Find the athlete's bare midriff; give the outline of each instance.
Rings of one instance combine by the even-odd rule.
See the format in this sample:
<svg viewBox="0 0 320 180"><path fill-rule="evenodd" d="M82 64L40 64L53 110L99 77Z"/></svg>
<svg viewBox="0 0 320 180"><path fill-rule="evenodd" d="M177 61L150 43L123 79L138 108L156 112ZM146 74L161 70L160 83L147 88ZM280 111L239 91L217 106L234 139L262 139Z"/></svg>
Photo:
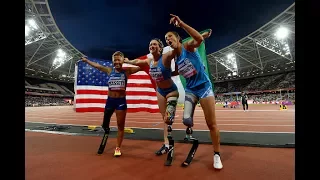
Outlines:
<svg viewBox="0 0 320 180"><path fill-rule="evenodd" d="M126 96L126 91L120 90L122 91L109 90L108 93L108 97L115 98L122 98Z"/></svg>
<svg viewBox="0 0 320 180"><path fill-rule="evenodd" d="M161 88L162 89L170 88L173 84L174 83L172 79L168 79L163 81L157 82L156 83L157 87Z"/></svg>

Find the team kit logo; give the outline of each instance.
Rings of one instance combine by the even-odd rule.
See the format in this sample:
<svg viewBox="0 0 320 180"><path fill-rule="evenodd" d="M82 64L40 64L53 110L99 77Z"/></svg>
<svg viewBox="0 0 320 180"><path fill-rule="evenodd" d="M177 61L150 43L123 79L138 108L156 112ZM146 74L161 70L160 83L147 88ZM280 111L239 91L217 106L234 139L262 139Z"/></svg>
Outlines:
<svg viewBox="0 0 320 180"><path fill-rule="evenodd" d="M179 71L178 69L179 75L180 73L183 77L188 78L189 78L194 75L198 73L197 72L195 68L188 58L185 58L185 59L181 61L183 62L178 64L178 67Z"/></svg>
<svg viewBox="0 0 320 180"><path fill-rule="evenodd" d="M160 67L156 67L154 68L150 68L149 73L153 80L154 79L156 81L160 81L164 79L162 73L161 69Z"/></svg>
<svg viewBox="0 0 320 180"><path fill-rule="evenodd" d="M110 89L115 90L124 90L125 88L125 77L123 74L120 76L112 76L110 77L108 82L109 86Z"/></svg>

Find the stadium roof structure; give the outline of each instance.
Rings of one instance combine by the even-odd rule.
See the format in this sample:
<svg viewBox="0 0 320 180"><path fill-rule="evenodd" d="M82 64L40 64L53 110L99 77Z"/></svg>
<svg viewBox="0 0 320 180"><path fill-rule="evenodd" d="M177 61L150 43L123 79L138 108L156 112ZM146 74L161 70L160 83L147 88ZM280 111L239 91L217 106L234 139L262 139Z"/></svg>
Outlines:
<svg viewBox="0 0 320 180"><path fill-rule="evenodd" d="M242 39L218 51L207 55L207 57L212 78L216 82L241 78L264 75L270 73L290 70L294 70L295 65L295 2L282 13L260 28ZM49 7L48 0L25 0L25 76L59 81L70 82L74 82L74 64L84 55L69 42L60 31L52 15Z"/></svg>
<svg viewBox="0 0 320 180"><path fill-rule="evenodd" d="M48 0L25 0L25 76L49 79L58 81L71 82L73 81L74 71L74 64L84 55L74 47L72 45L64 36L60 31L52 15L49 7Z"/></svg>
<svg viewBox="0 0 320 180"><path fill-rule="evenodd" d="M259 76L276 73L276 72L291 71L295 70L295 3L294 3L284 11L269 22L257 30L236 42L228 46L213 53L207 55L207 58L211 75L215 82L219 82L229 80Z"/></svg>

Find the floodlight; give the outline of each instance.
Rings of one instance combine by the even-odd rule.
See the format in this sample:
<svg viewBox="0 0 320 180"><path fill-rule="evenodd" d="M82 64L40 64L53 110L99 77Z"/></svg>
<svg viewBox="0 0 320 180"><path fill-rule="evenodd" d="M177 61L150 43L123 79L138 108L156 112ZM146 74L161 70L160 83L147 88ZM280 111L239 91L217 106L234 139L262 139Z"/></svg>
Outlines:
<svg viewBox="0 0 320 180"><path fill-rule="evenodd" d="M38 27L34 19L30 19L29 18L28 23L33 29L38 29Z"/></svg>
<svg viewBox="0 0 320 180"><path fill-rule="evenodd" d="M235 55L232 53L231 53L227 55L227 58L230 59Z"/></svg>
<svg viewBox="0 0 320 180"><path fill-rule="evenodd" d="M289 32L289 30L288 29L284 27L280 27L275 34L276 38L279 39L284 39L288 36Z"/></svg>
<svg viewBox="0 0 320 180"><path fill-rule="evenodd" d="M27 45L38 41L46 38L47 36L41 29L34 19L27 19L25 25L25 45Z"/></svg>
<svg viewBox="0 0 320 180"><path fill-rule="evenodd" d="M25 26L25 36L28 36L30 32L30 28L27 26Z"/></svg>
<svg viewBox="0 0 320 180"><path fill-rule="evenodd" d="M72 56L68 54L63 50L59 48L58 50L57 48L57 53L55 58L54 58L52 66L50 70L50 72L51 72L56 69L58 68L65 63L71 59L72 59Z"/></svg>

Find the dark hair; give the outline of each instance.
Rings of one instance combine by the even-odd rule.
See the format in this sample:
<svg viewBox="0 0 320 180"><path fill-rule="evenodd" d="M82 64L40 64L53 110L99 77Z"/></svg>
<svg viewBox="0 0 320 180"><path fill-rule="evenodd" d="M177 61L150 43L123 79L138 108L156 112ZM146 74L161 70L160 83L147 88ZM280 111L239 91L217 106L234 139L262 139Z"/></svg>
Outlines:
<svg viewBox="0 0 320 180"><path fill-rule="evenodd" d="M174 34L176 37L177 38L178 38L180 43L182 43L182 39L179 34L175 31L169 31L168 34L170 32Z"/></svg>
<svg viewBox="0 0 320 180"><path fill-rule="evenodd" d="M160 49L161 47L161 52L160 53L162 54L164 46L163 42L158 38L154 38L150 41L155 40L158 42Z"/></svg>

